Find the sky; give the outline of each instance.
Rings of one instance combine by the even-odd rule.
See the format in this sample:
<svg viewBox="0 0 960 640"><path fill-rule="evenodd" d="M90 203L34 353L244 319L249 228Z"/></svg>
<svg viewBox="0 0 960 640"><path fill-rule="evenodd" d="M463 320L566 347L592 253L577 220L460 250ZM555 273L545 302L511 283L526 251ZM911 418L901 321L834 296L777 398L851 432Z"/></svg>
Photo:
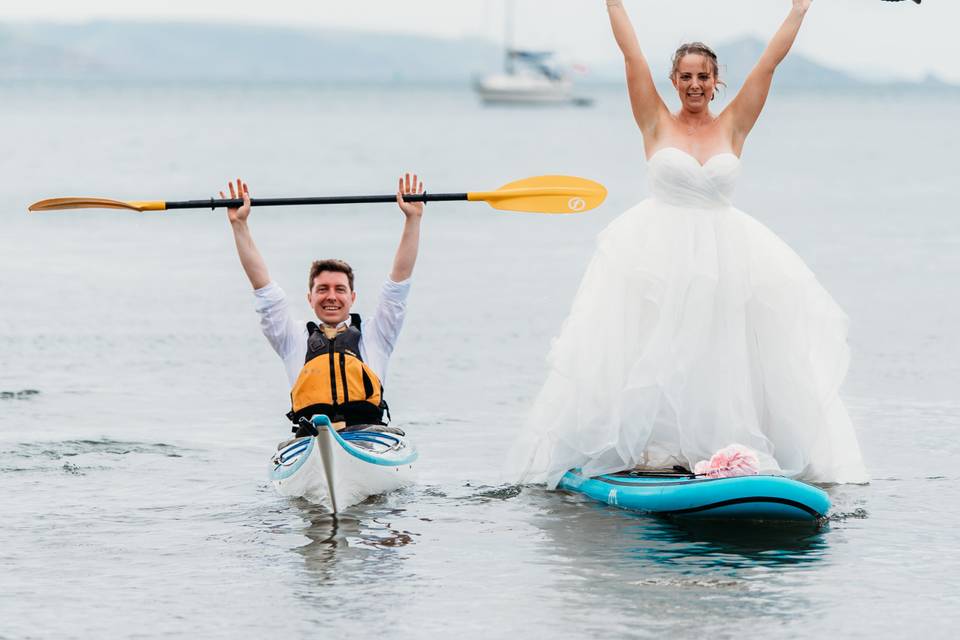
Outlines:
<svg viewBox="0 0 960 640"><path fill-rule="evenodd" d="M609 31L604 0L271 0L264 2L237 0L3 0L0 4L0 21L84 21L96 19L186 20L251 23L433 35L453 39L476 36L503 41L505 5L512 4L514 40L519 47L554 49L566 59L588 65L616 61L619 56ZM960 0L925 0L919 7L912 2L883 2L879 0L814 0L795 49L828 65L877 78L896 77L918 79L932 73L952 82L960 82L960 38L955 34L960 23ZM648 58L666 61L678 44L693 39L713 43L748 34L768 39L787 15L792 0L624 0Z"/></svg>

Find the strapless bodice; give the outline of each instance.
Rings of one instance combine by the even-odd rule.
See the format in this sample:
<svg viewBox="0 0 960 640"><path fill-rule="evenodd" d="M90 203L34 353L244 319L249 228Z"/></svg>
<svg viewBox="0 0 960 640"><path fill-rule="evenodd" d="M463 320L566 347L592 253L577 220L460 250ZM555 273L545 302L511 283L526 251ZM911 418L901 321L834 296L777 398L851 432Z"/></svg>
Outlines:
<svg viewBox="0 0 960 640"><path fill-rule="evenodd" d="M676 147L666 147L657 151L648 161L648 173L651 191L656 199L667 204L683 207L700 208L712 208L730 206L735 184L740 172L740 160L735 154L727 152L714 155L701 165L697 159Z"/></svg>

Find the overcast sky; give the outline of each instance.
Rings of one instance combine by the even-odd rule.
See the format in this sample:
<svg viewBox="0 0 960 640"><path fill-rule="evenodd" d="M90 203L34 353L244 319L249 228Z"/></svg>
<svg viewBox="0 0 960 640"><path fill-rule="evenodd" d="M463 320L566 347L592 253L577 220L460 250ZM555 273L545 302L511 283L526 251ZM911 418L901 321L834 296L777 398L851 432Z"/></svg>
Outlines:
<svg viewBox="0 0 960 640"><path fill-rule="evenodd" d="M237 0L1 0L0 17L2 21L44 20L81 21L93 19L192 20L264 23L307 27L340 28L427 34L453 38L480 36L499 41L503 39L505 0L271 0L264 2ZM960 0L925 0L920 7L909 1L896 3L877 0L815 0L799 39L797 49L827 64L876 76L892 75L917 78L931 72L960 83ZM696 39L713 43L746 33L768 38L790 10L791 0L625 0L649 58L666 60L679 42ZM518 46L552 48L568 58L589 64L614 60L617 54L606 20L605 0L512 0L515 6L515 39Z"/></svg>

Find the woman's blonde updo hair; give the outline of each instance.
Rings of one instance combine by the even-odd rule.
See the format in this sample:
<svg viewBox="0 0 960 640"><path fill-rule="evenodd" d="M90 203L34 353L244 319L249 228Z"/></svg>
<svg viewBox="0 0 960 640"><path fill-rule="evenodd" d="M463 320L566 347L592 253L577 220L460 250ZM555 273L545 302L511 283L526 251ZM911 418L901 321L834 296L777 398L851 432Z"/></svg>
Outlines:
<svg viewBox="0 0 960 640"><path fill-rule="evenodd" d="M706 58L718 85L726 85L719 78L719 67L716 53L708 46L701 42L692 42L681 45L676 51L672 59L672 67L670 75L671 82L674 79L678 71L680 62L685 55L691 54L700 55Z"/></svg>

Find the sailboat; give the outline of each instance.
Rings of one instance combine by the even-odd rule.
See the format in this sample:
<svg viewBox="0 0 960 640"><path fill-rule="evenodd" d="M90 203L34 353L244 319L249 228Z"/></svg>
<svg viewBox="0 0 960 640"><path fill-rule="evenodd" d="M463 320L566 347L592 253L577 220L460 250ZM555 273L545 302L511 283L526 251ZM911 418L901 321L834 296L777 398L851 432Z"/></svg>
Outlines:
<svg viewBox="0 0 960 640"><path fill-rule="evenodd" d="M514 1L508 0L505 9L505 40L504 71L475 78L474 87L481 99L488 104L572 104L583 105L590 104L591 100L574 96L572 81L562 67L554 62L554 54L550 51L534 51L515 48L513 44L513 23Z"/></svg>

